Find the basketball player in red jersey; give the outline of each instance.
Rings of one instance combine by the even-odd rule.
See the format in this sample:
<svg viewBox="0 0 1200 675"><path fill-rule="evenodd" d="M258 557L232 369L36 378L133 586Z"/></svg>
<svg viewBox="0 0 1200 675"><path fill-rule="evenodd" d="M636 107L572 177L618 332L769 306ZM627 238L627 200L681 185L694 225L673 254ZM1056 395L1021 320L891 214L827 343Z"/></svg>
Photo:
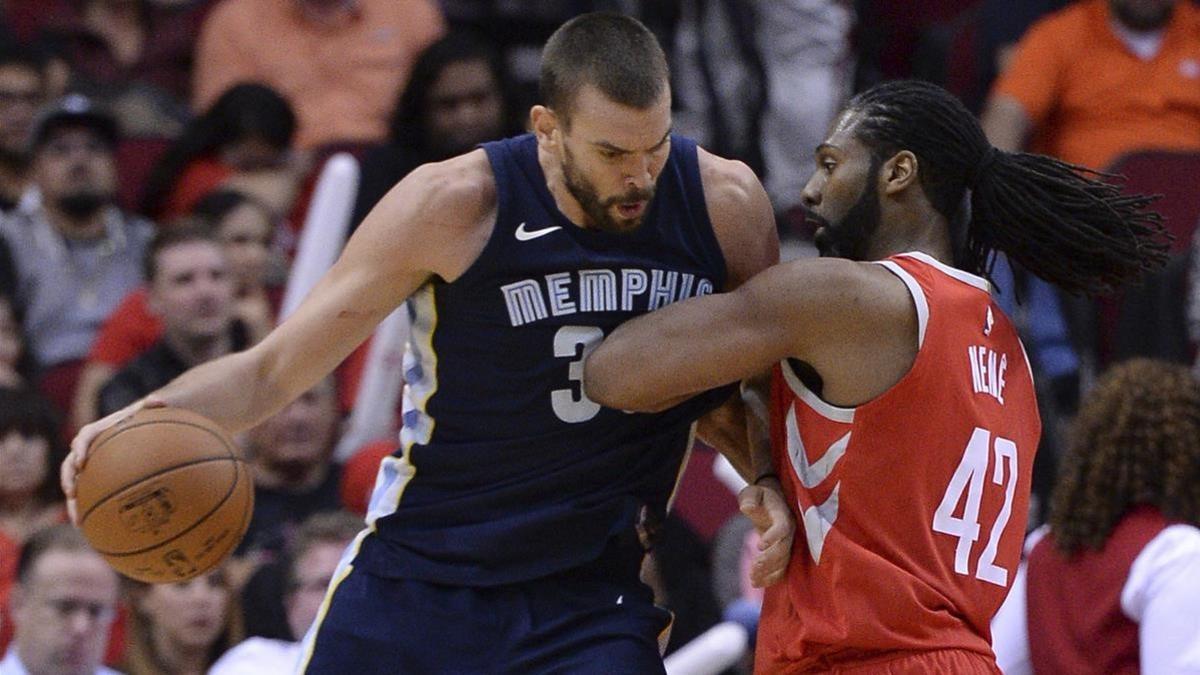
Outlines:
<svg viewBox="0 0 1200 675"><path fill-rule="evenodd" d="M592 354L585 368L585 389L596 402L628 410L655 409L681 396L772 369L771 437L778 479L805 533L795 539L786 582L767 590L757 642L756 671L763 672L998 673L989 642L989 621L1008 591L1019 559L1040 422L1027 358L1013 325L992 300L985 275L996 250L1070 292L1106 290L1162 263L1165 253L1160 217L1145 210L1151 199L1125 196L1092 175L1048 157L992 149L974 117L950 93L927 83L908 81L883 84L854 98L815 153L817 168L802 197L822 226L815 237L822 254L845 260L802 260L770 268L734 292L685 302L621 326Z"/></svg>

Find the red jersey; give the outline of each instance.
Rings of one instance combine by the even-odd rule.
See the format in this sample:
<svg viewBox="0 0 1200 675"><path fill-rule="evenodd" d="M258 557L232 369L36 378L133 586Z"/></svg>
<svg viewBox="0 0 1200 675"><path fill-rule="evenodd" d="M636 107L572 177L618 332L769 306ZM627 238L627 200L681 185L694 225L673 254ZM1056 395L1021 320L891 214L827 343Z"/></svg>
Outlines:
<svg viewBox="0 0 1200 675"><path fill-rule="evenodd" d="M989 623L1008 591L1020 558L1026 524L1033 462L1041 428L1031 372L1015 327L992 300L986 280L945 265L924 254L910 252L881 261L909 287L919 320L918 352L910 371L884 394L853 409L825 403L802 383L786 360L777 367L773 384L771 428L774 458L786 496L796 511L798 525L786 581L767 589L758 636L756 672L765 673L801 672L906 656L914 651L960 650L992 660Z"/></svg>

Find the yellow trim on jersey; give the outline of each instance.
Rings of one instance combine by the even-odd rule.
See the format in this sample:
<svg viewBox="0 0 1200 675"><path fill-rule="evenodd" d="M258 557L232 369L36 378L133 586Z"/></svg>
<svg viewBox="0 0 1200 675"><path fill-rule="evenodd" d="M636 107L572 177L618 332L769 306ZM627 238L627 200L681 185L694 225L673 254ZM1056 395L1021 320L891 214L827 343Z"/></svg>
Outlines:
<svg viewBox="0 0 1200 675"><path fill-rule="evenodd" d="M333 595L338 587L350 573L353 569L352 561L357 555L362 543L368 535L374 532L374 527L371 525L360 531L344 553L336 571L319 608L316 618L303 639L303 655L297 667L296 673L305 673L311 660L320 628L331 604Z"/></svg>

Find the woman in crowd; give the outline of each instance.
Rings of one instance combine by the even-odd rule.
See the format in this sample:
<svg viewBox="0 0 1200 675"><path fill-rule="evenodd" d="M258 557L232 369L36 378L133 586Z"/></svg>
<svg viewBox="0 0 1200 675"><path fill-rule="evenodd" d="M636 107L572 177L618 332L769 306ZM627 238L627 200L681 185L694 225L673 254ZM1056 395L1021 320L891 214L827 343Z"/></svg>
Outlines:
<svg viewBox="0 0 1200 675"><path fill-rule="evenodd" d="M132 611L132 620L128 634L124 662L120 670L130 675L204 675L222 654L244 638L240 610L237 604L237 595L222 567L188 581L163 584L145 584L129 581L128 597Z"/></svg>
<svg viewBox="0 0 1200 675"><path fill-rule="evenodd" d="M273 327L281 296L285 262L280 256L273 259L271 245L277 219L268 206L252 196L234 190L218 190L205 196L195 205L192 214L201 221L211 224L218 238L224 246L234 278L238 318L245 323L255 343Z"/></svg>
<svg viewBox="0 0 1200 675"><path fill-rule="evenodd" d="M0 653L12 635L12 622L8 614L8 592L16 576L16 565L21 547L32 533L46 526L64 521L66 517L65 506L58 484L56 468L65 457L66 451L62 444L58 420L51 406L30 389L0 387Z"/></svg>
<svg viewBox="0 0 1200 675"><path fill-rule="evenodd" d="M518 129L504 74L498 57L488 45L463 34L450 34L429 46L415 62L409 83L401 93L389 125L389 137L386 143L367 152L361 162L361 175L352 224L356 226L381 197L414 168L423 163L443 160L469 150L477 144L509 135Z"/></svg>
<svg viewBox="0 0 1200 675"><path fill-rule="evenodd" d="M1019 571L1008 599L993 623L994 648L1004 673L1169 673L1200 672L1200 468L1200 382L1185 366L1138 358L1112 367L1088 396L1077 417L1052 498L1048 526L1030 536L1028 560Z"/></svg>
<svg viewBox="0 0 1200 675"><path fill-rule="evenodd" d="M229 89L205 112L188 124L181 135L163 154L145 186L141 206L142 212L162 222L187 214L203 196L220 187L235 189L252 194L269 205L277 213L288 213L308 171L307 162L291 150L297 120L289 103L274 90L260 84L239 84Z"/></svg>

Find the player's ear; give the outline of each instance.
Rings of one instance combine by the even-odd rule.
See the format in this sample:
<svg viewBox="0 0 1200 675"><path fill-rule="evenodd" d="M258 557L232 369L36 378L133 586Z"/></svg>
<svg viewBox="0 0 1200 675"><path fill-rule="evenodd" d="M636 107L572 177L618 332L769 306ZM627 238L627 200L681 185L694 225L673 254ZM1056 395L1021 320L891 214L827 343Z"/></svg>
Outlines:
<svg viewBox="0 0 1200 675"><path fill-rule="evenodd" d="M895 194L904 190L914 184L917 180L919 169L919 164L915 155L910 150L902 150L891 157L883 164L879 178L882 182L881 189L884 194Z"/></svg>
<svg viewBox="0 0 1200 675"><path fill-rule="evenodd" d="M560 121L553 110L541 105L534 105L530 112L531 129L536 136L539 144L548 147L555 147L559 141L559 125Z"/></svg>

